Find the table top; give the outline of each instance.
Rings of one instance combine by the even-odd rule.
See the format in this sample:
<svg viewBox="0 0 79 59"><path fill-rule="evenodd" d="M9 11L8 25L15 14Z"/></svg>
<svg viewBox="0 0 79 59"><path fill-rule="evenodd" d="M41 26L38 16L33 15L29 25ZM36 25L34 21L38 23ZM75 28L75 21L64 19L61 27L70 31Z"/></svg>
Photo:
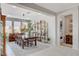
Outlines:
<svg viewBox="0 0 79 59"><path fill-rule="evenodd" d="M40 37L27 37L29 38L25 38L25 40L31 39L35 39Z"/></svg>

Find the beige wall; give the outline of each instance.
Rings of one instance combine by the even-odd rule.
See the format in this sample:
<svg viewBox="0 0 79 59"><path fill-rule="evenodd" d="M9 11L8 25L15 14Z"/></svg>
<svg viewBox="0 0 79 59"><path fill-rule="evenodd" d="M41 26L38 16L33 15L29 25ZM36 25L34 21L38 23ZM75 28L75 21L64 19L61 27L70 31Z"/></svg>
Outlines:
<svg viewBox="0 0 79 59"><path fill-rule="evenodd" d="M65 23L66 21L65 26L66 26L65 30L65 34L68 35L72 35L72 32L69 31L72 30L72 24L71 19L72 21L72 15L67 15L69 16L65 16Z"/></svg>

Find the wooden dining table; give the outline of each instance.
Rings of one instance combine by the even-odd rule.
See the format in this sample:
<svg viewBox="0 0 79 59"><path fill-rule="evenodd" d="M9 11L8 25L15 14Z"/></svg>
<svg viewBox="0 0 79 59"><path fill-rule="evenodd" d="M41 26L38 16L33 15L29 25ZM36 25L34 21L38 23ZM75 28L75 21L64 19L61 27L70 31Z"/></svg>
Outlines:
<svg viewBox="0 0 79 59"><path fill-rule="evenodd" d="M35 46L37 46L37 39L40 37L27 37L29 38L24 38L25 42L26 40L27 46L28 48L30 43L30 42L34 42ZM23 50L24 48L24 43L22 46Z"/></svg>

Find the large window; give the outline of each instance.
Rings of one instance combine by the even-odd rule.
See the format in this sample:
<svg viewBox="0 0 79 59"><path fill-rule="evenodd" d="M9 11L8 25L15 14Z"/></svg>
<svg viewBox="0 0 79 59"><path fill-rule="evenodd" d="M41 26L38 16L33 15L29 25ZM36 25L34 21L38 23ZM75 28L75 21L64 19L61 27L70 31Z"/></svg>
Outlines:
<svg viewBox="0 0 79 59"><path fill-rule="evenodd" d="M28 23L26 22L22 22L22 28L24 28L28 29Z"/></svg>
<svg viewBox="0 0 79 59"><path fill-rule="evenodd" d="M28 32L28 22L22 22L21 31L22 32Z"/></svg>
<svg viewBox="0 0 79 59"><path fill-rule="evenodd" d="M12 33L19 33L24 32L22 33L27 32L28 32L29 28L28 30L28 22L15 21L6 21L6 32L7 34Z"/></svg>
<svg viewBox="0 0 79 59"><path fill-rule="evenodd" d="M14 33L21 33L21 22L15 21L14 22Z"/></svg>
<svg viewBox="0 0 79 59"><path fill-rule="evenodd" d="M6 32L7 34L12 33L12 21L6 21Z"/></svg>

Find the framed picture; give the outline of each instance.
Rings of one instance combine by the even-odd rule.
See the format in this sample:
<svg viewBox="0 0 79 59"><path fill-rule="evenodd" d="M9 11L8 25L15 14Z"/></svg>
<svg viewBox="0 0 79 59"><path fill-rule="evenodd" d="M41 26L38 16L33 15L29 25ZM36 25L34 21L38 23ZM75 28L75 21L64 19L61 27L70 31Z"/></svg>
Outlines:
<svg viewBox="0 0 79 59"><path fill-rule="evenodd" d="M62 30L62 21L60 21L60 30Z"/></svg>

